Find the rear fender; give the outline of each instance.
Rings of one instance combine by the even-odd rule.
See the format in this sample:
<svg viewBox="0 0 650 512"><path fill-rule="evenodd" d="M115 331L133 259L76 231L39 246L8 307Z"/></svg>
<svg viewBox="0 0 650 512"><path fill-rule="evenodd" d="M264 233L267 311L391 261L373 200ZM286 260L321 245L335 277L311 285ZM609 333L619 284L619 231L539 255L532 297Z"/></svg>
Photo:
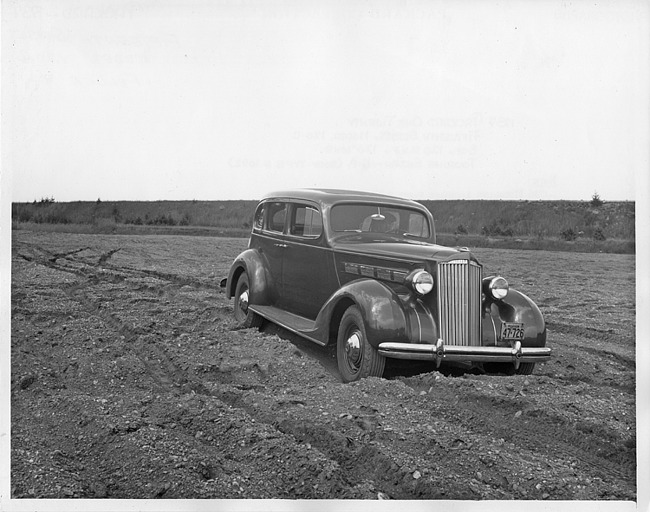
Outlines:
<svg viewBox="0 0 650 512"><path fill-rule="evenodd" d="M249 299L252 304L265 305L271 303L272 293L272 285L271 278L266 270L263 257L256 249L248 249L237 256L230 269L226 285L227 298L234 297L236 285L240 275L246 271L249 281Z"/></svg>

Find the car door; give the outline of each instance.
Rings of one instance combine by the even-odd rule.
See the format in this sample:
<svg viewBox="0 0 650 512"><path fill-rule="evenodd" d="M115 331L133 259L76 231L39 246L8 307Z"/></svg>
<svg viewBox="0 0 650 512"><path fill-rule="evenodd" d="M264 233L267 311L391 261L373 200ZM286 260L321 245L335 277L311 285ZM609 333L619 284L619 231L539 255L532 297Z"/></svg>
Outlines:
<svg viewBox="0 0 650 512"><path fill-rule="evenodd" d="M324 241L323 225L321 212L315 204L295 202L290 204L288 228L285 239L283 270L283 294L289 311L310 319L315 319L322 306L333 292L332 281L333 264L331 251L329 251Z"/></svg>
<svg viewBox="0 0 650 512"><path fill-rule="evenodd" d="M278 307L286 307L284 299L282 275L285 244L284 235L288 206L286 202L278 201L270 201L260 205L255 216L255 247L266 261L266 268L271 281L269 285L274 304Z"/></svg>

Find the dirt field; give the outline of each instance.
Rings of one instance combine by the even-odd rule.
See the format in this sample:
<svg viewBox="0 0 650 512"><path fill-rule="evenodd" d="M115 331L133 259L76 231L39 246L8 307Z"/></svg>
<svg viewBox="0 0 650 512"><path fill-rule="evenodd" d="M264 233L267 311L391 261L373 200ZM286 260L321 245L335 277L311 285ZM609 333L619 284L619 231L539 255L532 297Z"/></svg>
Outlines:
<svg viewBox="0 0 650 512"><path fill-rule="evenodd" d="M257 330L233 330L232 307L219 286L233 259L245 246L247 240L172 236L81 235L17 231L13 234L11 328L11 498L275 498L503 500L636 500L635 345L634 256L480 249L475 252L487 269L504 274L514 286L535 299L546 316L553 358L529 376L483 375L392 363L383 379L372 378L347 386L338 380L332 351L304 342L272 326Z"/></svg>

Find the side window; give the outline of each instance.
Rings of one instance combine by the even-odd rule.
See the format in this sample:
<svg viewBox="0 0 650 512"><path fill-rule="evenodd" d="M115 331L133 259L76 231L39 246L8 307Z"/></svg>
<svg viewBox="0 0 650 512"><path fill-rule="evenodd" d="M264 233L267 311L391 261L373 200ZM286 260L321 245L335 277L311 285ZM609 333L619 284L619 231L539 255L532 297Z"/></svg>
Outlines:
<svg viewBox="0 0 650 512"><path fill-rule="evenodd" d="M267 207L269 208L268 217L268 222L267 229L271 231L279 232L283 232L286 215L286 203L272 203Z"/></svg>
<svg viewBox="0 0 650 512"><path fill-rule="evenodd" d="M306 205L294 205L292 220L290 227L290 234L297 236L302 236L312 238L318 238L322 232L323 227L321 214L316 208Z"/></svg>
<svg viewBox="0 0 650 512"><path fill-rule="evenodd" d="M254 229L263 229L264 215L266 209L266 205L267 204L263 203L258 206L258 207L255 213L254 218Z"/></svg>

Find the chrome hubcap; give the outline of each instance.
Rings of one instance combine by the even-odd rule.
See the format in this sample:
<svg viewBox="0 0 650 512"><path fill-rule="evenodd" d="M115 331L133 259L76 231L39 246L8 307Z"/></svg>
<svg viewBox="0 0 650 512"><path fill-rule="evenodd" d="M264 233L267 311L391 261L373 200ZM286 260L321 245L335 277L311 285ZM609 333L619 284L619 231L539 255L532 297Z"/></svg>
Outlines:
<svg viewBox="0 0 650 512"><path fill-rule="evenodd" d="M249 299L249 295L248 290L244 290L240 295L239 297L238 304L240 309L245 313L246 313L248 309Z"/></svg>
<svg viewBox="0 0 650 512"><path fill-rule="evenodd" d="M345 349L348 360L355 366L359 365L361 358L361 338L359 333L355 331L355 332L346 339Z"/></svg>

